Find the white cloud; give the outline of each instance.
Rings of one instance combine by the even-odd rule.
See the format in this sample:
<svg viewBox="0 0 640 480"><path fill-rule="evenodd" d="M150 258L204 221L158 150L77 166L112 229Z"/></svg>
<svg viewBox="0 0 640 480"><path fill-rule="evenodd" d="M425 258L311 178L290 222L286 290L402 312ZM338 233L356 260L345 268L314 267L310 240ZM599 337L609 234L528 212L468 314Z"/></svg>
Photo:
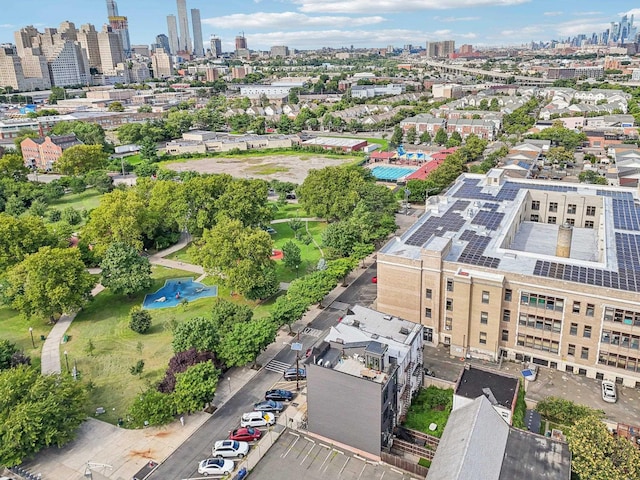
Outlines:
<svg viewBox="0 0 640 480"><path fill-rule="evenodd" d="M540 25L528 25L528 26L514 30L505 30L501 31L501 35L508 37L512 37L529 38L529 40L532 35L536 35L546 30Z"/></svg>
<svg viewBox="0 0 640 480"><path fill-rule="evenodd" d="M491 6L506 6L517 5L530 2L531 0L410 0L291 0L296 4L300 5L300 11L304 12L339 13L369 13L373 12L384 13L389 13L426 10L440 10L460 8L486 7Z"/></svg>
<svg viewBox="0 0 640 480"><path fill-rule="evenodd" d="M573 36L581 34L589 35L594 32L599 34L610 27L610 21L607 17L601 19L594 19L590 20L582 19L578 19L560 23L554 26L553 27L557 34L563 37Z"/></svg>
<svg viewBox="0 0 640 480"><path fill-rule="evenodd" d="M6 29L10 29L17 28L15 25L11 24L0 24L0 28Z"/></svg>
<svg viewBox="0 0 640 480"><path fill-rule="evenodd" d="M378 29L374 31L362 30L336 30L300 31L286 31L250 34L246 35L249 46L253 49L266 49L273 45L287 45L291 47L300 49L325 47L341 47L353 45L357 47L371 47L375 46L384 47L390 44L399 46L405 44L423 45L427 40L442 40L441 32L428 32L405 29ZM456 34L446 30L447 39L471 39L478 38L476 34L471 32L462 34Z"/></svg>
<svg viewBox="0 0 640 480"><path fill-rule="evenodd" d="M203 19L202 22L217 28L266 30L273 29L284 29L292 27L298 28L303 27L324 27L328 26L337 27L353 26L356 27L377 24L384 22L385 18L380 16L376 16L353 18L342 16L309 16L304 14L293 12L270 13L260 12L249 14L234 14L225 16Z"/></svg>
<svg viewBox="0 0 640 480"><path fill-rule="evenodd" d="M635 8L623 13L618 14L621 18L624 14L625 15L631 16L629 15L639 16L640 14L640 8Z"/></svg>
<svg viewBox="0 0 640 480"><path fill-rule="evenodd" d="M563 12L561 11L551 11L547 12L544 12L543 15L546 16L559 16L563 15Z"/></svg>
<svg viewBox="0 0 640 480"><path fill-rule="evenodd" d="M470 17L472 16L466 17L441 17L437 16L433 19L442 22L456 22L475 21L480 20L480 17Z"/></svg>
<svg viewBox="0 0 640 480"><path fill-rule="evenodd" d="M577 16L593 16L602 15L603 13L604 12L596 11L587 11L585 12L574 12L574 15Z"/></svg>

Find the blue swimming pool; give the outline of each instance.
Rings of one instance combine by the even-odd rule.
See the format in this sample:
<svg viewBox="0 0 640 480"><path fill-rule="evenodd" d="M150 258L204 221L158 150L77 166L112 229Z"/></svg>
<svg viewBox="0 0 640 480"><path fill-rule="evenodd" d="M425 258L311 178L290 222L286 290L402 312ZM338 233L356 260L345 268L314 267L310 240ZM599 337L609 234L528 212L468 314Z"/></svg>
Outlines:
<svg viewBox="0 0 640 480"><path fill-rule="evenodd" d="M167 280L164 286L154 293L146 295L143 302L143 308L148 309L158 309L162 308L173 307L179 304L185 299L191 301L202 298L217 296L217 286L209 286L194 281L192 277L187 278L179 278Z"/></svg>
<svg viewBox="0 0 640 480"><path fill-rule="evenodd" d="M409 175L414 172L419 168L405 167L377 166L373 167L371 171L375 178L382 181L395 181L401 178Z"/></svg>

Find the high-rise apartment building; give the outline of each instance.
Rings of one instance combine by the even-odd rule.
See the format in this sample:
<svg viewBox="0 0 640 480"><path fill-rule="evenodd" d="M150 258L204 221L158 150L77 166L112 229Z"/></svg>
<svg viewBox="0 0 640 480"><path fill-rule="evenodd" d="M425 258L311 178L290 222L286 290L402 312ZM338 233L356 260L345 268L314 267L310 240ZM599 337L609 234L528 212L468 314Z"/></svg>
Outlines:
<svg viewBox="0 0 640 480"><path fill-rule="evenodd" d="M449 40L450 41L431 42L427 42L426 47L427 54L427 58L447 58L451 54L455 52L455 41Z"/></svg>
<svg viewBox="0 0 640 480"><path fill-rule="evenodd" d="M60 25L58 29L58 34L59 32L61 38L67 40L73 41L77 41L77 31L73 22L67 21L63 21Z"/></svg>
<svg viewBox="0 0 640 480"><path fill-rule="evenodd" d="M193 53L195 57L200 57L204 56L204 52L202 30L201 18L199 9L191 9L191 13L193 30Z"/></svg>
<svg viewBox="0 0 640 480"><path fill-rule="evenodd" d="M130 37L128 27L128 18L125 16L120 16L118 10L117 4L115 0L106 0L109 24L114 32L116 32L121 38L121 44L126 58L130 57L131 53L131 48Z"/></svg>
<svg viewBox="0 0 640 480"><path fill-rule="evenodd" d="M247 49L247 44L246 37L243 35L240 36L236 36L235 41L235 51Z"/></svg>
<svg viewBox="0 0 640 480"><path fill-rule="evenodd" d="M160 34L156 36L156 40L155 45L160 48L163 48L165 52L171 52L171 50L168 36L163 34ZM155 50L155 48L152 49Z"/></svg>
<svg viewBox="0 0 640 480"><path fill-rule="evenodd" d="M152 58L153 78L165 78L169 77L173 75L173 64L172 57L162 49L156 49Z"/></svg>
<svg viewBox="0 0 640 480"><path fill-rule="evenodd" d="M179 52L192 52L192 47L190 34L189 27L189 23L187 13L187 9L186 0L177 0L178 19L179 31Z"/></svg>
<svg viewBox="0 0 640 480"><path fill-rule="evenodd" d="M92 24L85 24L80 27L77 36L78 40L81 46L86 52L88 59L90 68L100 70L101 66L100 52L98 40L98 33Z"/></svg>
<svg viewBox="0 0 640 480"><path fill-rule="evenodd" d="M177 54L179 50L179 42L177 22L175 15L168 15L167 18L168 34L169 50L165 50L166 53Z"/></svg>
<svg viewBox="0 0 640 480"><path fill-rule="evenodd" d="M33 45L34 38L36 38L39 34L38 30L33 26L27 26L14 33L14 37L18 56L22 56L25 48L31 48Z"/></svg>
<svg viewBox="0 0 640 480"><path fill-rule="evenodd" d="M24 77L21 64L20 59L12 50L8 49L0 48L0 85L9 86L16 90L23 90L25 86L24 81Z"/></svg>
<svg viewBox="0 0 640 480"><path fill-rule="evenodd" d="M45 90L51 88L51 82L46 57L42 54L38 48L28 48L23 50L23 54L20 58L25 82L25 89L32 90Z"/></svg>
<svg viewBox="0 0 640 480"><path fill-rule="evenodd" d="M45 43L43 46L43 51L46 57L52 86L60 86L85 85L90 83L90 73L86 54L79 43L66 40L61 40L49 45Z"/></svg>
<svg viewBox="0 0 640 480"><path fill-rule="evenodd" d="M273 58L282 57L280 58L285 58L289 56L289 48L286 46L272 46L270 50L270 57Z"/></svg>
<svg viewBox="0 0 640 480"><path fill-rule="evenodd" d="M222 54L221 39L216 36L212 35L210 38L210 43L211 55L215 58L219 58Z"/></svg>
<svg viewBox="0 0 640 480"><path fill-rule="evenodd" d="M116 64L124 62L125 57L121 41L121 36L118 32L114 32L110 25L104 25L102 31L97 34L101 63L101 72L105 75L116 75Z"/></svg>

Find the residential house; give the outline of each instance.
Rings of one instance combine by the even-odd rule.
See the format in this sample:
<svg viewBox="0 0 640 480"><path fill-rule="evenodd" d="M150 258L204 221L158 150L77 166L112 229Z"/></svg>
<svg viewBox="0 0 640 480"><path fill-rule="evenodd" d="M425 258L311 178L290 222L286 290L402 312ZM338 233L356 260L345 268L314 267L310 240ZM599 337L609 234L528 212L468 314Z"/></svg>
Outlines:
<svg viewBox="0 0 640 480"><path fill-rule="evenodd" d="M467 137L471 134L474 134L480 138L491 141L495 139L496 133L496 127L493 121L481 119L467 119L462 118L454 120L449 120L446 125L447 132L450 134L457 131L463 139Z"/></svg>
<svg viewBox="0 0 640 480"><path fill-rule="evenodd" d="M447 128L447 123L445 119L426 114L418 114L418 115L404 119L400 123L401 128L406 132L413 127L419 135L427 131L432 137L436 134L438 130Z"/></svg>

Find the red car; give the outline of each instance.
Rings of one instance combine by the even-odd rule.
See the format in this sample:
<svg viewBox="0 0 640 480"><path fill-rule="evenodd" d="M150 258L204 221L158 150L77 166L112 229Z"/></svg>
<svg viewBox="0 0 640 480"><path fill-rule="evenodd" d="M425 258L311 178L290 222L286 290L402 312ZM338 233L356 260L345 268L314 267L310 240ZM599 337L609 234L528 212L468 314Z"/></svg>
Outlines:
<svg viewBox="0 0 640 480"><path fill-rule="evenodd" d="M259 440L262 434L261 431L252 427L243 427L232 431L229 436L230 440L242 441L249 442Z"/></svg>
<svg viewBox="0 0 640 480"><path fill-rule="evenodd" d="M377 276L373 276L375 277L372 277L371 281L373 282L371 283L377 284Z"/></svg>

